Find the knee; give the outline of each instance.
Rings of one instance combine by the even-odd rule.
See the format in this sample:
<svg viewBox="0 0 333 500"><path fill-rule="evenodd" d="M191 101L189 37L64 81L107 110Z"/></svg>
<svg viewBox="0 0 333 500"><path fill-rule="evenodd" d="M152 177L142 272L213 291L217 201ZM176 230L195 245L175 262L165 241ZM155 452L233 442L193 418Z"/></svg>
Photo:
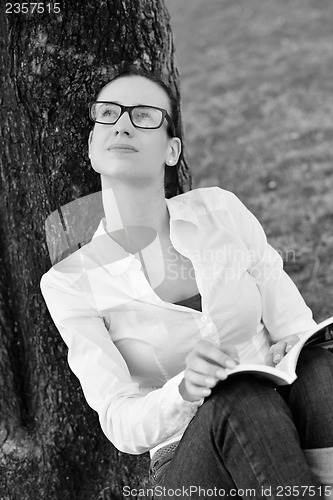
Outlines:
<svg viewBox="0 0 333 500"><path fill-rule="evenodd" d="M291 387L288 399L288 403L291 408L293 413L307 415L323 404L324 401L332 401L332 390L331 390L333 378L333 355L325 349L318 347L309 347L303 349L301 353L298 361L296 370L298 377Z"/></svg>
<svg viewBox="0 0 333 500"><path fill-rule="evenodd" d="M231 377L217 385L209 398L207 398L204 405L209 413L212 425L228 425L228 422L236 423L241 427L248 426L250 421L253 425L264 426L270 421L273 414L275 415L281 412L288 413L288 410L284 402L273 388L264 381L256 377L238 375L235 377Z"/></svg>
<svg viewBox="0 0 333 500"><path fill-rule="evenodd" d="M325 349L318 347L309 347L302 350L297 367L297 373L298 377L291 387L287 400L300 436L303 448L318 448L332 446L332 419L333 397L332 389L333 373L333 355Z"/></svg>
<svg viewBox="0 0 333 500"><path fill-rule="evenodd" d="M298 360L297 367L298 383L306 389L308 386L312 388L318 385L322 387L323 384L331 384L333 380L333 354L324 348L316 347L306 347L301 352Z"/></svg>
<svg viewBox="0 0 333 500"><path fill-rule="evenodd" d="M220 449L227 449L235 445L235 441L244 443L250 440L254 442L261 441L268 443L281 441L281 435L291 436L295 438L296 434L290 410L283 398L270 386L263 381L255 377L237 375L226 380L217 385L210 395L199 409L197 422L199 430L205 432L208 440L212 440Z"/></svg>

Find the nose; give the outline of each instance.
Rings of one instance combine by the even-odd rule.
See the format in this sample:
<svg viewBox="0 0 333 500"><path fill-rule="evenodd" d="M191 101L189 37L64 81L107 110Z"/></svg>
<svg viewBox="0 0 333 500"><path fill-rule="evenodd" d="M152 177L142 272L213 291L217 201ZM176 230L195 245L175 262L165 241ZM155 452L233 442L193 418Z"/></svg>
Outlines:
<svg viewBox="0 0 333 500"><path fill-rule="evenodd" d="M122 134L130 136L134 135L133 134L134 127L130 119L129 113L126 110L120 117L114 126L114 131L115 135Z"/></svg>

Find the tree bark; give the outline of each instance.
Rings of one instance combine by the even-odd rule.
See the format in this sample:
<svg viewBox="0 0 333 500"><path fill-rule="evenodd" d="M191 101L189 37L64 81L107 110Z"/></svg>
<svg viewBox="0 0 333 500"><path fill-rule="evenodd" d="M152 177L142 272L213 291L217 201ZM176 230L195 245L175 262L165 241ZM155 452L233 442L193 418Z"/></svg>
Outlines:
<svg viewBox="0 0 333 500"><path fill-rule="evenodd" d="M1 232L0 253L0 500L70 499L95 500L122 498L122 486L140 487L147 474L148 455L137 457L119 453L101 432L96 413L87 406L78 383L67 367L66 349L50 318L39 289L40 277L50 266L43 223L51 212L73 200L99 190L99 178L89 166L86 147L90 127L87 116L87 103L94 98L101 87L120 71L124 63L163 75L178 92L178 74L174 61L174 49L168 13L162 0L62 0L51 5L51 12L5 13L5 3L0 16L1 119L0 180L1 184L0 227ZM54 5L59 5L60 13L52 11Z"/></svg>

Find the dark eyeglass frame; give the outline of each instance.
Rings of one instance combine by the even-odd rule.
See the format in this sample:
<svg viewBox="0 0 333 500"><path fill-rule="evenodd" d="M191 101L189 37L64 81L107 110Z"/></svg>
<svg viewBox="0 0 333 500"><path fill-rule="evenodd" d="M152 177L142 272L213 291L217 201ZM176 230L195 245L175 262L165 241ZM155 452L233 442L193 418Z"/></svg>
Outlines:
<svg viewBox="0 0 333 500"><path fill-rule="evenodd" d="M116 102L108 101L95 101L89 103L89 116L91 120L95 123L106 125L115 125L123 114L126 112L128 112L132 125L136 128L151 130L157 129L161 127L165 118L171 130L172 135L175 136L175 127L172 119L167 111L163 108L147 105L125 106ZM158 110L162 113L162 117L160 122L158 126L153 127L149 127L139 126L134 123L132 117L132 111L136 108L149 108ZM99 121L93 118L92 109L95 104L112 104L118 106L121 110L120 114L116 121L112 123Z"/></svg>

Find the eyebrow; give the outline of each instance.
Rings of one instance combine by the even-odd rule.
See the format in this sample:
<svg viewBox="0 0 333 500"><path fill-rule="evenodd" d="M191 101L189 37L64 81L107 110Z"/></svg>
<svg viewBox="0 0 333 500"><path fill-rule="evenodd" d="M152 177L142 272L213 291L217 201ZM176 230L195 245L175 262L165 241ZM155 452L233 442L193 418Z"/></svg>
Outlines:
<svg viewBox="0 0 333 500"><path fill-rule="evenodd" d="M128 106L122 103L117 100L99 100L96 102L110 102L121 105ZM129 106L149 106L156 107L156 106L148 104L138 103L134 104Z"/></svg>
<svg viewBox="0 0 333 500"><path fill-rule="evenodd" d="M152 107L156 107L166 109L161 106L154 105L150 104L142 103L137 103L129 106L135 106ZM122 103L117 100L104 100L100 99L96 101L99 102L110 102L121 105L126 106L128 106ZM169 110L168 112L167 110L168 114L170 114Z"/></svg>

